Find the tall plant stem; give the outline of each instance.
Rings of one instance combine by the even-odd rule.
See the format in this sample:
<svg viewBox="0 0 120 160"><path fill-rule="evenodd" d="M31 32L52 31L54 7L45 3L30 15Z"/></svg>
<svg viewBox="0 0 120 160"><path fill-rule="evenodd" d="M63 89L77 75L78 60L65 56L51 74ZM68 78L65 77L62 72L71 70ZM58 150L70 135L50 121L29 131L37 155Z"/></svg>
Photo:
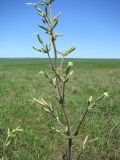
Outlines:
<svg viewBox="0 0 120 160"><path fill-rule="evenodd" d="M56 59L58 59L57 55L57 51L55 42L54 37L54 33L52 31L51 35L52 37L52 41L54 52L55 62L55 66L57 69L58 65L58 60Z"/></svg>
<svg viewBox="0 0 120 160"><path fill-rule="evenodd" d="M60 84L58 77L56 75L56 84L59 95L60 101L62 103L60 103L62 107L63 111L67 126L68 130L68 134L69 138L68 143L68 155L67 153L68 157L68 160L71 160L72 159L71 150L72 144L71 131L70 122L67 112L65 108L65 82L63 82L63 93L61 93ZM54 36L53 31L51 35L52 35L52 43L54 51L55 64L56 70L58 67L58 63L57 58L58 60L57 53L56 44L55 43Z"/></svg>
<svg viewBox="0 0 120 160"><path fill-rule="evenodd" d="M58 59L57 55L57 51L55 42L54 37L53 31L51 34L52 38L51 36L52 40L52 43L54 51L55 67L57 70L58 68L58 64L57 57ZM57 90L59 95L60 101L64 101L63 100L60 87L59 80L58 76L56 76L56 84Z"/></svg>
<svg viewBox="0 0 120 160"><path fill-rule="evenodd" d="M71 151L72 147L72 140L71 135L72 137L71 133L72 135L71 131L71 127L69 118L65 108L65 104L64 106L65 102L65 84L67 83L63 82L63 102L62 106L63 110L67 125L68 129L68 134L69 138L68 143L68 152L67 157L68 155L68 160L71 160L72 158L72 149ZM67 76L66 74L66 76L65 79ZM66 153L65 152L65 154L66 154Z"/></svg>
<svg viewBox="0 0 120 160"><path fill-rule="evenodd" d="M67 153L68 157L68 160L71 160L72 158L72 150L71 152L72 144L71 131L70 121L67 113L65 107L63 103L62 107L63 111L66 121L68 131L67 132L69 133L67 133L69 137L68 142L68 155Z"/></svg>

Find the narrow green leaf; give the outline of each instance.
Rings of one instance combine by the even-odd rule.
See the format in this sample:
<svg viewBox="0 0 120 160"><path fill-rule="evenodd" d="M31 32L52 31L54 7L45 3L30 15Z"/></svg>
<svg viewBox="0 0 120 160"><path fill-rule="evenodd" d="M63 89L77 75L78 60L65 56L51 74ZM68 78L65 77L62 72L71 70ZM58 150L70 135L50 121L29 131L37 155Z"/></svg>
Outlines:
<svg viewBox="0 0 120 160"><path fill-rule="evenodd" d="M57 26L58 22L59 22L57 18L55 22L55 23L52 28L53 29Z"/></svg>
<svg viewBox="0 0 120 160"><path fill-rule="evenodd" d="M63 13L59 12L58 15L53 17L52 20L52 21L56 21L61 15Z"/></svg>
<svg viewBox="0 0 120 160"><path fill-rule="evenodd" d="M48 10L46 6L45 9L46 17L48 14Z"/></svg>
<svg viewBox="0 0 120 160"><path fill-rule="evenodd" d="M50 46L49 48L48 44L46 44L46 52L49 53L50 51Z"/></svg>
<svg viewBox="0 0 120 160"><path fill-rule="evenodd" d="M41 48L42 52L44 53L48 53L46 49L47 48Z"/></svg>
<svg viewBox="0 0 120 160"><path fill-rule="evenodd" d="M34 5L38 12L42 13L42 10L36 5Z"/></svg>
<svg viewBox="0 0 120 160"><path fill-rule="evenodd" d="M43 0L42 0L41 5L49 5L49 3L47 1Z"/></svg>
<svg viewBox="0 0 120 160"><path fill-rule="evenodd" d="M43 18L42 20L45 25L46 22Z"/></svg>
<svg viewBox="0 0 120 160"><path fill-rule="evenodd" d="M39 15L43 17L44 17L44 12L38 12Z"/></svg>
<svg viewBox="0 0 120 160"><path fill-rule="evenodd" d="M48 2L44 0L42 0L41 4L43 5L47 5L48 6L54 2L56 0L49 0Z"/></svg>
<svg viewBox="0 0 120 160"><path fill-rule="evenodd" d="M41 25L38 24L39 27L48 32L50 31L50 29Z"/></svg>
<svg viewBox="0 0 120 160"><path fill-rule="evenodd" d="M6 143L6 147L8 147L8 146L11 142L11 140L10 140Z"/></svg>
<svg viewBox="0 0 120 160"><path fill-rule="evenodd" d="M37 51L41 52L41 49L36 48L36 46L32 46L34 50L35 49Z"/></svg>
<svg viewBox="0 0 120 160"><path fill-rule="evenodd" d="M8 128L7 133L8 137L10 134L10 129Z"/></svg>
<svg viewBox="0 0 120 160"><path fill-rule="evenodd" d="M63 36L63 34L55 33L54 34L55 37L62 36Z"/></svg>
<svg viewBox="0 0 120 160"><path fill-rule="evenodd" d="M48 23L50 22L48 17L46 15L44 16L44 20L47 24Z"/></svg>
<svg viewBox="0 0 120 160"><path fill-rule="evenodd" d="M43 41L39 34L37 32L37 37L40 43L43 44Z"/></svg>

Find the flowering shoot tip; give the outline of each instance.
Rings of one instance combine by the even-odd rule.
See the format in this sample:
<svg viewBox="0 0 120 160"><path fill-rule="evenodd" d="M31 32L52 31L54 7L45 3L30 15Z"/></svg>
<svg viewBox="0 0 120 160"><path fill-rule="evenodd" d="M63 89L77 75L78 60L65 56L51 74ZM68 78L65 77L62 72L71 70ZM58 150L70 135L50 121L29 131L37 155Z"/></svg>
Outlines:
<svg viewBox="0 0 120 160"><path fill-rule="evenodd" d="M108 92L104 92L103 94L105 97L109 97Z"/></svg>

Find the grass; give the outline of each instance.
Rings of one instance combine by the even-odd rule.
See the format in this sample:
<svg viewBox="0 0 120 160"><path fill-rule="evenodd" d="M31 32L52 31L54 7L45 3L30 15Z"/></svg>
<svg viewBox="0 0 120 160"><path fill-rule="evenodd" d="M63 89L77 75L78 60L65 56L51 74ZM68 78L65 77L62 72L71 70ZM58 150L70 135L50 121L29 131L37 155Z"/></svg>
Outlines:
<svg viewBox="0 0 120 160"><path fill-rule="evenodd" d="M59 106L56 106L56 100L52 99L52 95L51 90L48 84L42 76L38 72L46 70L50 70L47 59L29 59L0 59L0 138L0 158L2 153L2 140L4 140L6 135L7 128L13 129L20 125L24 132L19 135L15 140L8 152L9 160L61 160L62 155L61 151L64 151L65 144L65 140L60 135L56 133L51 129L55 124L53 119L40 108L37 104L33 104L30 100L34 97L39 98L43 97L51 102L57 110L61 119L62 119L62 115ZM66 59L66 64L69 60L74 62L74 74L72 78L67 86L66 104L71 118L73 129L75 129L77 123L80 117L85 110L87 100L92 94L94 98L106 91L108 91L110 95L108 99L103 99L89 114L86 120L82 126L81 134L75 139L73 140L77 142L73 147L75 155L79 149L80 151L80 145L86 135L89 135L89 139L98 138L99 139L89 144L86 151L82 158L84 160L103 160L106 152L106 144L110 130L114 124L120 121L120 60L114 60L82 59ZM120 158L119 152L120 136L120 123L118 123L111 135L111 138L109 144L109 150L108 159L115 160L119 160Z"/></svg>

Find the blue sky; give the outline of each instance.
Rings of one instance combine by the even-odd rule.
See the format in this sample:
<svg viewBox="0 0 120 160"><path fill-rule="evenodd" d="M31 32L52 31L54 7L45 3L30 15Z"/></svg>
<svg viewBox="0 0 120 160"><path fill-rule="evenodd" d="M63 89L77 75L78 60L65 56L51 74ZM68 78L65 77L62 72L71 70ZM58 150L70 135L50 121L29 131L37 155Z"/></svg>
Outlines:
<svg viewBox="0 0 120 160"><path fill-rule="evenodd" d="M75 52L71 54L71 57L80 58L120 58L120 0L56 0L52 7L54 16L61 10L62 14L59 25L57 29L59 32L64 34L64 37L59 38L57 43L59 50L66 49L73 43L77 48ZM0 21L1 19L0 26L0 57L44 57L44 54L36 52L32 48L33 44L39 45L37 41L36 36L32 33L39 32L42 37L46 40L44 33L35 25L41 23L41 18L37 14L33 6L28 6L24 3L31 2L35 2L38 0L32 1L34 0L15 0L7 1L1 0L0 5Z"/></svg>

